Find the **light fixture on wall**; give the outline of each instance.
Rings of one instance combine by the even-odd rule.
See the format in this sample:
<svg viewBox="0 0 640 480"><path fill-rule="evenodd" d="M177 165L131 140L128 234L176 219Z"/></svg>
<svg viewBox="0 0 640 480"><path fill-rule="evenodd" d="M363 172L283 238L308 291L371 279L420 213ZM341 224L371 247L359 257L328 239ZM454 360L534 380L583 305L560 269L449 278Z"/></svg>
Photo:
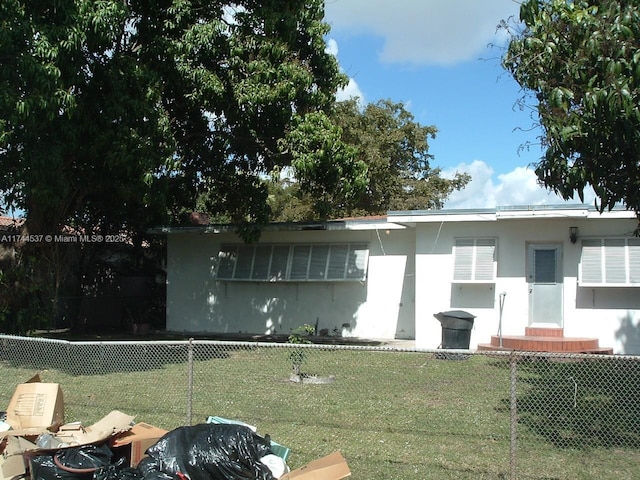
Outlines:
<svg viewBox="0 0 640 480"><path fill-rule="evenodd" d="M578 227L572 226L573 227L569 227L570 233L570 239L571 243L576 243L578 236Z"/></svg>

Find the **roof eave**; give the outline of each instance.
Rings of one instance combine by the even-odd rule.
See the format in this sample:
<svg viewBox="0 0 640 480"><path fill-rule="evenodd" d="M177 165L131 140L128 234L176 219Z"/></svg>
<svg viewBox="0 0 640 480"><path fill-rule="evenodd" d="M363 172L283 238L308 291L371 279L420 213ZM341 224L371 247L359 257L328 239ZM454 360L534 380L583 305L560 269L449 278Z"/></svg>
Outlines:
<svg viewBox="0 0 640 480"><path fill-rule="evenodd" d="M320 222L292 222L272 223L262 227L262 231L334 231L357 230L396 229L401 229L406 228L401 225L389 224L386 219L364 220L336 220ZM171 234L187 234L191 233L202 234L212 234L235 233L239 230L239 225L229 224L211 224L209 225L185 226L162 226L153 228L147 231L150 234L158 234L162 235Z"/></svg>

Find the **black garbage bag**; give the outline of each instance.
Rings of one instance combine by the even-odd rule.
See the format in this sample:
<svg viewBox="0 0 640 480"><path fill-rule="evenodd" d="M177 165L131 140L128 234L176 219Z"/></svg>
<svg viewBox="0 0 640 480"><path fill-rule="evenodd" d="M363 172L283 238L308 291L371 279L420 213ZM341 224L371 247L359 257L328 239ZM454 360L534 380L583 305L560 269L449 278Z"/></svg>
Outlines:
<svg viewBox="0 0 640 480"><path fill-rule="evenodd" d="M109 447L104 445L86 445L78 447L67 448L58 450L51 454L41 455L34 455L29 458L29 464L31 480L91 480L95 471L100 468L110 464L113 454Z"/></svg>
<svg viewBox="0 0 640 480"><path fill-rule="evenodd" d="M138 471L144 476L152 472L161 470L160 462L154 458L148 456L144 456L140 461L137 466Z"/></svg>
<svg viewBox="0 0 640 480"><path fill-rule="evenodd" d="M145 480L174 480L174 475L170 475L161 471L160 470L161 466L159 461L149 456L146 456L139 462L137 468Z"/></svg>
<svg viewBox="0 0 640 480"><path fill-rule="evenodd" d="M267 466L260 462L260 458L272 453L269 441L255 433L245 425L225 424L199 424L199 425L179 427L169 432L145 452L157 462L160 472L173 476L185 475L191 480L273 480L273 475ZM145 479L149 479L153 472L147 472ZM148 469L150 461L143 466Z"/></svg>
<svg viewBox="0 0 640 480"><path fill-rule="evenodd" d="M144 476L138 469L128 466L126 458L122 458L117 461L109 465L98 468L93 475L93 480L142 480Z"/></svg>

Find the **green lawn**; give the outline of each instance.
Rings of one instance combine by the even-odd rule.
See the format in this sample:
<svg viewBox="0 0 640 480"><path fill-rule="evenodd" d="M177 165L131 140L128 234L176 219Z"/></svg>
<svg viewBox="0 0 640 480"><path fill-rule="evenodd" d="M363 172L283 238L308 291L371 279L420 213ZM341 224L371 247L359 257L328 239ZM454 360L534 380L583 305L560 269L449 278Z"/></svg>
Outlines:
<svg viewBox="0 0 640 480"><path fill-rule="evenodd" d="M115 408L135 416L137 420L169 429L185 424L190 411L193 423L203 422L210 414L240 420L257 426L259 432L292 449L288 462L292 469L339 449L348 461L354 480L389 479L509 479L510 467L509 358L474 355L465 360L442 360L429 353L365 349L305 349L304 371L324 376L335 375L335 382L325 385L290 383L290 347L203 345L195 345L192 410L187 409L188 374L181 347L147 346L143 356L138 352L133 363L127 350L114 353L106 344L99 355L87 354L85 363L69 357L70 368L44 368L43 364L27 367L9 363L1 364L3 381L0 387L0 403L7 404L14 387L38 371L44 381L61 383L64 392L67 421L81 420L88 425ZM561 446L548 439L533 422L518 424L518 442L515 459L519 479L559 479L634 478L640 458L637 445L608 446L603 444ZM519 395L530 399L539 389L531 379L545 377L533 369L522 368ZM544 418L544 403L524 403L522 414L526 420Z"/></svg>

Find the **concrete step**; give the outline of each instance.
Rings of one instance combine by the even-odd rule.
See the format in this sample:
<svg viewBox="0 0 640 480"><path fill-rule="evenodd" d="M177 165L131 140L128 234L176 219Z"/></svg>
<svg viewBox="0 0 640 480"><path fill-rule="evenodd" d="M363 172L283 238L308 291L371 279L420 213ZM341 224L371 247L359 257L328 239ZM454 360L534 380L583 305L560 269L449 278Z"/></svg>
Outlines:
<svg viewBox="0 0 640 480"><path fill-rule="evenodd" d="M554 337L562 337L564 336L563 332L563 328L536 327L525 327L525 336L531 336Z"/></svg>
<svg viewBox="0 0 640 480"><path fill-rule="evenodd" d="M502 350L509 351L513 350L520 351L567 353L589 353L612 354L613 350L609 348L600 347L597 339L592 338L566 337L554 335L553 336L523 335L525 336L502 336L502 346L500 346L500 336L492 336L490 344L482 344L478 345L478 350Z"/></svg>

